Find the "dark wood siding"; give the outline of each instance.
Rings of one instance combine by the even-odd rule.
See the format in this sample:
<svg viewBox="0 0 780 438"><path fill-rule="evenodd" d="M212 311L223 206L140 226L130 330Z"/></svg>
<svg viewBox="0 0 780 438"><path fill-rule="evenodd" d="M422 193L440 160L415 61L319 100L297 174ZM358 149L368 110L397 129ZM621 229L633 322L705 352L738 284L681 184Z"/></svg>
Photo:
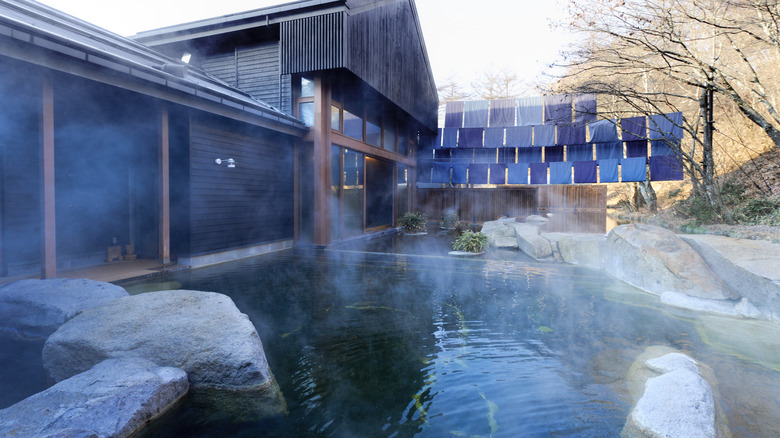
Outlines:
<svg viewBox="0 0 780 438"><path fill-rule="evenodd" d="M191 131L190 210L190 247L192 255L243 247L282 240L293 239L293 219L294 209L292 141L283 136L265 130L253 129L244 126L224 127L202 119L193 122ZM238 164L232 169L214 162L216 158L234 158Z"/></svg>
<svg viewBox="0 0 780 438"><path fill-rule="evenodd" d="M326 14L287 21L281 24L281 50L282 72L286 74L309 72L339 68L344 66L344 32L345 14L341 12Z"/></svg>

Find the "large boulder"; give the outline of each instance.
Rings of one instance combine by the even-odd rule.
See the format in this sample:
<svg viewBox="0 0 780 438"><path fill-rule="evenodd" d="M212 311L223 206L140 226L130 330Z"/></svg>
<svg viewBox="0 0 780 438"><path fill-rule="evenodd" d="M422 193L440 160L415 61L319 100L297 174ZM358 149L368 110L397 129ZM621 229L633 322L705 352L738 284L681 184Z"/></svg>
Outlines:
<svg viewBox="0 0 780 438"><path fill-rule="evenodd" d="M537 260L549 259L552 255L552 247L550 241L541 236L539 230L538 226L528 223L510 223L509 225L514 230L517 243L520 250Z"/></svg>
<svg viewBox="0 0 780 438"><path fill-rule="evenodd" d="M563 260L569 264L584 265L600 269L603 267L603 250L606 240L604 235L596 234L570 234L557 240L558 250Z"/></svg>
<svg viewBox="0 0 780 438"><path fill-rule="evenodd" d="M8 408L0 410L0 435L24 437L128 437L166 411L188 392L187 375L183 370L169 367L161 367L148 360L139 358L108 359L86 371L63 381Z"/></svg>
<svg viewBox="0 0 780 438"><path fill-rule="evenodd" d="M230 298L219 293L182 290L147 293L123 298L83 312L63 325L47 339L43 349L43 363L53 380L60 381L87 370L107 358L126 357L143 357L160 365L180 368L186 371L193 389L204 388L235 390L263 389L272 382L261 340L248 317L240 312Z"/></svg>
<svg viewBox="0 0 780 438"><path fill-rule="evenodd" d="M509 221L505 220L498 220L496 221L489 221L484 223L481 232L486 235L490 246L496 248L510 248L517 249L518 245L514 229L509 225L515 222L513 220Z"/></svg>
<svg viewBox="0 0 780 438"><path fill-rule="evenodd" d="M44 280L28 279L10 283L0 286L0 329L31 337L44 339L57 330L60 326L83 310L102 305L129 295L127 291L121 287L112 284L85 279L58 279Z"/></svg>
<svg viewBox="0 0 780 438"><path fill-rule="evenodd" d="M738 298L731 288L717 275L694 249L673 232L660 227L644 224L631 224L619 226L611 230L608 235L604 253L605 268L607 272L619 279L641 289L657 295L670 291L707 299L733 299Z"/></svg>

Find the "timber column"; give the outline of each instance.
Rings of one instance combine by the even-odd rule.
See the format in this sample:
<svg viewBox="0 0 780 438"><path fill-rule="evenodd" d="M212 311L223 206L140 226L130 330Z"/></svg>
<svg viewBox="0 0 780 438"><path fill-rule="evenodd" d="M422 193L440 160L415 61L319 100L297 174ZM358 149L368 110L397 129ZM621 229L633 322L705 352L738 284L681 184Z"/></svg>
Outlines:
<svg viewBox="0 0 780 438"><path fill-rule="evenodd" d="M42 83L42 124L41 155L40 161L41 169L41 205L42 221L41 252L41 279L56 278L57 274L56 257L56 232L55 209L55 181L54 152L54 91L53 82L50 75L44 75Z"/></svg>
<svg viewBox="0 0 780 438"><path fill-rule="evenodd" d="M167 105L161 108L159 148L159 167L158 171L159 185L159 258L162 264L171 264L170 251L170 199L169 132L169 114Z"/></svg>
<svg viewBox="0 0 780 438"><path fill-rule="evenodd" d="M331 92L329 84L319 74L314 77L314 115L313 138L314 172L314 197L313 202L314 238L314 245L326 245L331 243L331 224L332 220L331 209L331 122L330 118L331 104Z"/></svg>

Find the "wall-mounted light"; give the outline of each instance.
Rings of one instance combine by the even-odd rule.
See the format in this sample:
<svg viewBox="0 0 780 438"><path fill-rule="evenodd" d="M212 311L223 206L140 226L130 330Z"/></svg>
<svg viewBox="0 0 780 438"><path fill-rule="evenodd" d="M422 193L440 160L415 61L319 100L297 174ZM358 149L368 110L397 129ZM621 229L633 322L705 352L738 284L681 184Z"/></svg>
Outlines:
<svg viewBox="0 0 780 438"><path fill-rule="evenodd" d="M188 52L184 52L180 60L186 64L189 64L190 60L191 60L192 54Z"/></svg>
<svg viewBox="0 0 780 438"><path fill-rule="evenodd" d="M218 158L214 160L217 165L219 165L226 164L228 168L235 168L237 163L233 158L223 159Z"/></svg>

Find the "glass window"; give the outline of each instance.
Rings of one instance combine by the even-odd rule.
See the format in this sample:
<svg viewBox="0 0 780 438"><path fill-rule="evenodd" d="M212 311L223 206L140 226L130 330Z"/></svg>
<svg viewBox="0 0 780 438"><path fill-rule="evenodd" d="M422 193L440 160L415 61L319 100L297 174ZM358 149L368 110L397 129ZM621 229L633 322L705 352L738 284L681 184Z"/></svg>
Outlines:
<svg viewBox="0 0 780 438"><path fill-rule="evenodd" d="M338 131L342 130L341 129L341 119L340 108L336 106L332 106L331 109L331 129Z"/></svg>
<svg viewBox="0 0 780 438"><path fill-rule="evenodd" d="M348 136L356 139L362 141L363 139L363 122L362 118L350 112L345 109L343 112L344 122L344 126L343 130L344 134Z"/></svg>
<svg viewBox="0 0 780 438"><path fill-rule="evenodd" d="M301 77L301 92L299 97L314 97L314 81L310 79L304 78L306 77Z"/></svg>
<svg viewBox="0 0 780 438"><path fill-rule="evenodd" d="M364 155L360 153L349 150L344 150L344 175L343 198L343 214L344 238L363 234L363 195Z"/></svg>
<svg viewBox="0 0 780 438"><path fill-rule="evenodd" d="M383 148L392 151L396 151L396 133L394 120L390 116L386 116L385 119L384 133Z"/></svg>
<svg viewBox="0 0 780 438"><path fill-rule="evenodd" d="M306 126L314 126L314 102L303 102L299 104L299 112L300 118Z"/></svg>
<svg viewBox="0 0 780 438"><path fill-rule="evenodd" d="M406 134L403 134L399 135L397 152L400 154L405 156L408 155L408 147L409 139L407 135Z"/></svg>
<svg viewBox="0 0 780 438"><path fill-rule="evenodd" d="M341 150L338 146L332 145L331 168L331 232L332 234L331 239L334 241L341 239L341 181L342 183L341 174Z"/></svg>
<svg viewBox="0 0 780 438"><path fill-rule="evenodd" d="M368 111L366 123L366 142L377 147L381 147L382 136L381 127L381 118L380 114L373 111Z"/></svg>

